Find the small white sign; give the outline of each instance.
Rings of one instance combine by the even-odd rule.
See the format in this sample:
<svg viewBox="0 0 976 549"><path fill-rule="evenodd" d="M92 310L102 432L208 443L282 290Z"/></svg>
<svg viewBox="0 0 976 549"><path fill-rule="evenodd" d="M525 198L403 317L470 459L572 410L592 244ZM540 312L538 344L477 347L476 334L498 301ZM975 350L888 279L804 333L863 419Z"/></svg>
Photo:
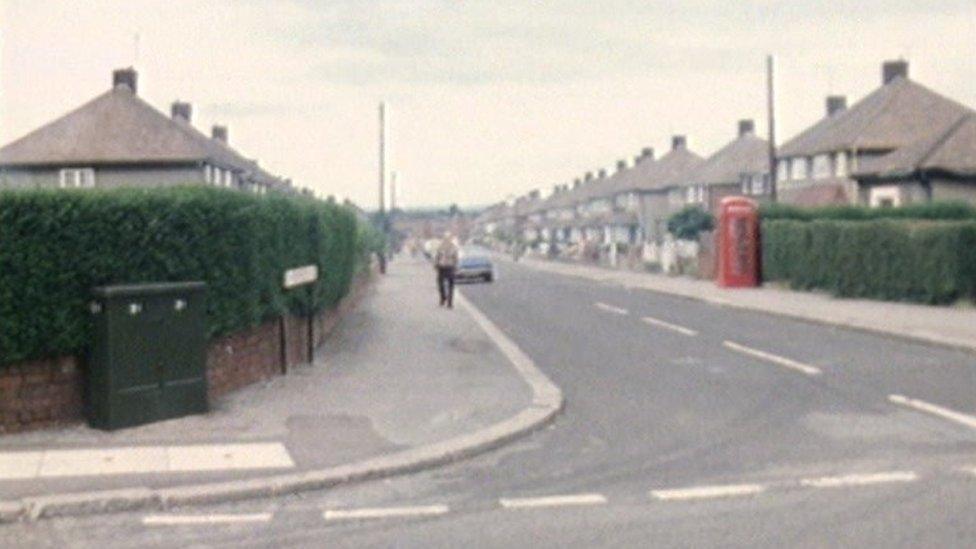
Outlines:
<svg viewBox="0 0 976 549"><path fill-rule="evenodd" d="M284 273L284 278L283 285L285 289L288 289L314 282L318 279L318 269L316 265L310 265L288 270Z"/></svg>

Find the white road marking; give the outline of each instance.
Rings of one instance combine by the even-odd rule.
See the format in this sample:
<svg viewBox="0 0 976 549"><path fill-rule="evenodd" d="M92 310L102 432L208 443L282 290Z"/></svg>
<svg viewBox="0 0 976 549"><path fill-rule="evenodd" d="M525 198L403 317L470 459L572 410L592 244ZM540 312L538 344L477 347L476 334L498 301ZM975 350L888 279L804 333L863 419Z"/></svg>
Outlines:
<svg viewBox="0 0 976 549"><path fill-rule="evenodd" d="M266 522L271 520L273 514L269 513L257 513L253 514L241 514L237 515L229 514L197 515L149 515L142 518L142 524L149 526L192 525L230 524L243 523Z"/></svg>
<svg viewBox="0 0 976 549"><path fill-rule="evenodd" d="M814 376L819 375L823 372L818 368L790 359L745 346L731 341L724 341L723 345L728 348L738 352L771 362L781 366L795 370L809 376Z"/></svg>
<svg viewBox="0 0 976 549"><path fill-rule="evenodd" d="M914 409L941 417L948 420L961 424L976 430L976 417L923 401L906 397L902 395L892 394L887 398L893 403L913 408Z"/></svg>
<svg viewBox="0 0 976 549"><path fill-rule="evenodd" d="M671 330L687 336L694 336L698 334L698 332L694 330L658 319L651 317L642 317L641 320L648 324Z"/></svg>
<svg viewBox="0 0 976 549"><path fill-rule="evenodd" d="M376 519L404 517L431 516L443 515L449 512L449 507L445 505L430 505L426 506L373 508L345 509L330 509L323 512L323 518L328 521L343 520L353 520Z"/></svg>
<svg viewBox="0 0 976 549"><path fill-rule="evenodd" d="M630 313L627 309L621 308L614 306L601 302L596 302L594 305L598 308L607 312L620 315L626 315Z"/></svg>
<svg viewBox="0 0 976 549"><path fill-rule="evenodd" d="M674 500L685 500L715 498L742 496L757 494L765 491L766 487L759 484L738 484L734 485L727 485L705 486L673 489L651 490L650 495L656 499L665 501Z"/></svg>
<svg viewBox="0 0 976 549"><path fill-rule="evenodd" d="M597 505L607 503L606 497L600 494L592 494L582 494L550 496L526 498L501 498L499 502L501 506L508 509L531 508L566 506Z"/></svg>
<svg viewBox="0 0 976 549"><path fill-rule="evenodd" d="M916 473L912 471L895 471L891 472L887 472L867 474L855 474L840 476L812 478L800 479L800 486L819 488L829 488L866 485L897 482L911 482L918 478Z"/></svg>

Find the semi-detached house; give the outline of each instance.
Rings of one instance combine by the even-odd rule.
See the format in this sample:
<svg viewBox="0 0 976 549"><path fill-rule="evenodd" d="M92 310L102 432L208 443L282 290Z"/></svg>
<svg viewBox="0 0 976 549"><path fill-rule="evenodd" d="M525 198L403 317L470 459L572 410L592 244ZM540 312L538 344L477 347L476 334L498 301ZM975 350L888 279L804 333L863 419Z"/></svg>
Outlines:
<svg viewBox="0 0 976 549"><path fill-rule="evenodd" d="M777 192L781 202L805 205L858 203L860 195L854 174L870 163L903 147L944 134L966 114L971 112L968 108L925 87L909 78L907 61L890 61L884 63L882 69L882 86L849 108L845 108L845 101L839 97L828 98L826 116L809 128L782 145L777 152ZM871 202L870 189L864 202Z"/></svg>
<svg viewBox="0 0 976 549"><path fill-rule="evenodd" d="M761 198L767 196L769 191L769 149L767 141L756 136L754 120L739 120L736 138L706 159L688 173L677 191L683 198L686 205L697 205L706 211L717 213L719 204L724 197L736 195L745 195Z"/></svg>
<svg viewBox="0 0 976 549"><path fill-rule="evenodd" d="M113 71L111 89L65 115L4 146L0 151L0 188L105 188L188 185L208 185L239 189L260 194L270 191L294 193L290 182L271 175L229 145L227 127L214 125L210 137L195 129L191 123L192 105L178 101L173 103L169 117L154 108L137 95L138 72L129 68Z"/></svg>

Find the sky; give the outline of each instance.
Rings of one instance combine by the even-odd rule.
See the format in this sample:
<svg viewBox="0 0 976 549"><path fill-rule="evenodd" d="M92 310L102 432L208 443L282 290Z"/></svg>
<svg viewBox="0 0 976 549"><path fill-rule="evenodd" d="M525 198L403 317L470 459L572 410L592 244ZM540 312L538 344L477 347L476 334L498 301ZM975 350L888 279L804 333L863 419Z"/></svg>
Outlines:
<svg viewBox="0 0 976 549"><path fill-rule="evenodd" d="M6 144L109 89L113 69L132 65L139 71L139 94L164 113L176 98L194 104L193 123L207 133L212 124L228 124L231 144L264 167L322 196L333 195L372 208L378 200L378 102L388 103L389 168L397 172L399 206L483 205L540 188L544 193L587 172L611 167L649 145L663 155L675 134L687 135L690 148L706 157L734 138L738 119L752 118L765 134L765 55L776 55L777 137L786 140L823 116L825 95L845 94L851 104L879 86L884 59L908 59L912 78L962 103L976 107L976 0L840 0L834 1L724 0L478 1L363 0L0 0L0 144Z"/></svg>

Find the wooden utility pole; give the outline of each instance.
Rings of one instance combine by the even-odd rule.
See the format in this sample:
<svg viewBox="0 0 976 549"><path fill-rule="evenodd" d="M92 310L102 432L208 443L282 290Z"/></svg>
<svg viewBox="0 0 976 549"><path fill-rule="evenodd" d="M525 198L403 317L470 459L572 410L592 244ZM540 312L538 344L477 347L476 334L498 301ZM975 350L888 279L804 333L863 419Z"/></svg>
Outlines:
<svg viewBox="0 0 976 549"><path fill-rule="evenodd" d="M379 203L378 216L379 228L383 235L384 241L384 249L379 252L379 267L381 275L386 273L386 257L385 240L388 236L388 231L385 207L385 186L386 164L386 126L385 103L380 101L379 108Z"/></svg>

